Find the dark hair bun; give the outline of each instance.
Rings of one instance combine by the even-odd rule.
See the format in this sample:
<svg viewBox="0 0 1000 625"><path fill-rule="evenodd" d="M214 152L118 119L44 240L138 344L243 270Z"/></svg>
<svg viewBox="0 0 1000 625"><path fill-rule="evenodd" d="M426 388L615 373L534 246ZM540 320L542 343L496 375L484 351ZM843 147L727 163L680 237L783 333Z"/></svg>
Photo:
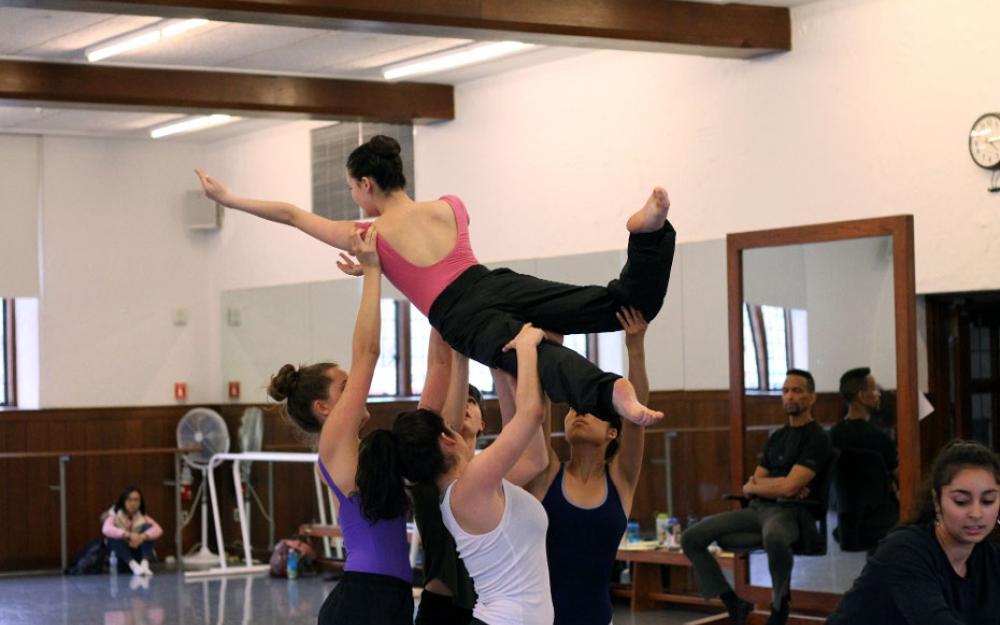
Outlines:
<svg viewBox="0 0 1000 625"><path fill-rule="evenodd" d="M376 135L368 141L368 145L373 153L380 157L389 158L397 157L401 151L401 146L395 139L384 135Z"/></svg>
<svg viewBox="0 0 1000 625"><path fill-rule="evenodd" d="M282 401L292 394L297 386L299 381L299 373L293 365L289 364L285 364L272 378L267 391L269 396L276 401Z"/></svg>

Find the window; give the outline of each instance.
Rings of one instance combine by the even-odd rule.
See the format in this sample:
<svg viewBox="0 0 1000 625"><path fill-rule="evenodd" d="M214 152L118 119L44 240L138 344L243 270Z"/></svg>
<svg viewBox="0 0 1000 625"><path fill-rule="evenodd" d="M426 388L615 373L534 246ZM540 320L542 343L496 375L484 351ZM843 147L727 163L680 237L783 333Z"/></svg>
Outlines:
<svg viewBox="0 0 1000 625"><path fill-rule="evenodd" d="M793 368L808 369L808 331L807 314L805 310L784 308L778 306L745 304L743 311L744 357L744 387L749 390L780 390L788 369Z"/></svg>
<svg viewBox="0 0 1000 625"><path fill-rule="evenodd" d="M791 367L787 345L787 326L784 308L762 304L761 309L767 365L767 390L776 390L781 389L787 369Z"/></svg>
<svg viewBox="0 0 1000 625"><path fill-rule="evenodd" d="M747 389L760 389L757 348L756 346L757 342L750 320L748 304L744 304L743 309L744 360L744 387Z"/></svg>
<svg viewBox="0 0 1000 625"><path fill-rule="evenodd" d="M11 406L16 404L14 388L14 325L13 300L7 299L0 299L0 406Z"/></svg>
<svg viewBox="0 0 1000 625"><path fill-rule="evenodd" d="M380 354L376 367L369 393L372 396L394 396L399 394L397 368L398 358L398 322L397 317L398 305L396 301L391 299L381 299L381 319Z"/></svg>
<svg viewBox="0 0 1000 625"><path fill-rule="evenodd" d="M585 334L577 334L573 335L568 335L564 337L564 345L576 352L585 358L590 358L590 346L589 335Z"/></svg>
<svg viewBox="0 0 1000 625"><path fill-rule="evenodd" d="M412 198L414 194L413 139L413 124L358 123L342 122L311 131L312 195L314 213L334 220L358 220L366 217L353 201L345 177L347 159L354 149L377 134L383 134L394 138L401 144L404 173L407 180L406 191Z"/></svg>

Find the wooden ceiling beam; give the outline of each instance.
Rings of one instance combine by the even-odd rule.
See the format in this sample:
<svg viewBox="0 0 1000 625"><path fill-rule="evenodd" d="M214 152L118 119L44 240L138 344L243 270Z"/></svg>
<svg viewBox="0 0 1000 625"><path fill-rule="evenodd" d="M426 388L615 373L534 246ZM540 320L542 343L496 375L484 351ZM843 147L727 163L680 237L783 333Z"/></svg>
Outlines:
<svg viewBox="0 0 1000 625"><path fill-rule="evenodd" d="M445 0L211 0L0 0L0 5L102 13L150 15L175 18L199 17L222 21L330 29L370 31L383 33L483 39L503 38L548 45L675 52L725 57L744 58L791 49L791 26L788 8L737 4L720 4L667 0Z"/></svg>
<svg viewBox="0 0 1000 625"><path fill-rule="evenodd" d="M24 61L0 60L0 104L62 104L134 110L175 110L180 112L270 115L294 118L376 121L394 123L454 120L454 95L452 86L409 82L392 83L209 71L178 70Z"/></svg>

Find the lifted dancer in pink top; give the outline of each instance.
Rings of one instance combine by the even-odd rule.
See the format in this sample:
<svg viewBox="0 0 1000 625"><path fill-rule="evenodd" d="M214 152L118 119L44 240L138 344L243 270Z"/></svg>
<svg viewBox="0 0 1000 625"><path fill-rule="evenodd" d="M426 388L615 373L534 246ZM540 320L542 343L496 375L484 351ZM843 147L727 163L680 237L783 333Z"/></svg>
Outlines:
<svg viewBox="0 0 1000 625"><path fill-rule="evenodd" d="M628 260L619 278L605 286L582 287L551 282L501 269L491 271L476 262L467 236L468 215L462 202L451 195L436 201L415 202L406 194L399 143L389 137L377 136L353 151L348 160L347 180L354 200L368 216L376 217L378 251L385 275L427 315L431 323L454 349L486 365L516 375L516 358L501 349L528 323L561 334L619 331L618 313L625 305L639 310L650 321L660 310L667 289L676 235L666 218L670 203L666 191L656 187L644 206L630 217L626 225L629 232ZM539 345L538 369L545 392L555 402L566 402L580 414L592 414L610 422L618 415L641 425L650 425L664 416L638 402L632 383L620 376L604 372L568 348L546 341ZM197 170L206 195L216 202L269 220L290 225L341 250L350 250L350 237L359 226L356 222L330 220L287 203L235 197L220 182ZM354 275L358 266L343 253L339 268Z"/></svg>

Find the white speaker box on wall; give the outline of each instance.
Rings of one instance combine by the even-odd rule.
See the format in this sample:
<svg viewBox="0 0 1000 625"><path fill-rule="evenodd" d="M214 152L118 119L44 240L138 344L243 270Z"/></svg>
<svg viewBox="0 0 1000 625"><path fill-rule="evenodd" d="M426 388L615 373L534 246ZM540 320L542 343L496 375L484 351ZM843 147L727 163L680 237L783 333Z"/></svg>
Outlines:
<svg viewBox="0 0 1000 625"><path fill-rule="evenodd" d="M186 193L183 200L183 221L186 228L192 230L217 230L221 228L223 223L224 207L205 197L202 191L192 191Z"/></svg>

